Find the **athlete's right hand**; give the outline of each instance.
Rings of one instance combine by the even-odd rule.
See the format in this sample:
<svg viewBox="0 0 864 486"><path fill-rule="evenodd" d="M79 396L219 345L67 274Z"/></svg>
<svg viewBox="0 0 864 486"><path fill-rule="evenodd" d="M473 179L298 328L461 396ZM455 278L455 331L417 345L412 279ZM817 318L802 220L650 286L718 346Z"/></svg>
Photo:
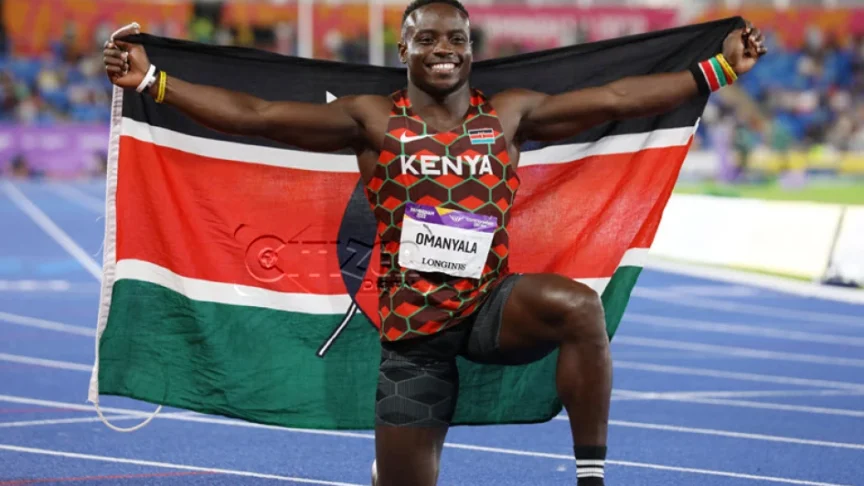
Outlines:
<svg viewBox="0 0 864 486"><path fill-rule="evenodd" d="M109 40L104 44L103 56L106 72L110 81L116 86L127 89L134 89L138 87L145 77L150 66L150 62L143 47L138 44L131 44L126 42Z"/></svg>

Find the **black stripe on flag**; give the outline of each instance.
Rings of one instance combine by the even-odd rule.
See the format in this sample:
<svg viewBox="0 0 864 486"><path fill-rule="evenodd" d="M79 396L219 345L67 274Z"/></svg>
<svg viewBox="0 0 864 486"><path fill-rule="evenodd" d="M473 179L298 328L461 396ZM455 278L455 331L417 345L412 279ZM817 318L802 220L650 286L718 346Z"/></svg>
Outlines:
<svg viewBox="0 0 864 486"><path fill-rule="evenodd" d="M686 70L694 61L708 58L721 51L723 37L744 24L740 16L727 19L586 44L473 63L471 84L489 95L511 88L524 88L552 94L605 84L627 76ZM244 48L207 45L140 34L125 39L144 45L152 62L169 73L190 82L217 86L245 92L269 100L287 100L325 103L327 91L336 95L373 94L387 95L405 86L407 81L405 69L311 60ZM294 148L261 138L232 136L205 128L173 108L157 106L150 96L127 90L124 96L123 116L192 136L272 147ZM607 123L555 144L592 142L607 136L693 126L704 109L708 97L699 96L667 114L622 122ZM534 149L553 144L531 144Z"/></svg>

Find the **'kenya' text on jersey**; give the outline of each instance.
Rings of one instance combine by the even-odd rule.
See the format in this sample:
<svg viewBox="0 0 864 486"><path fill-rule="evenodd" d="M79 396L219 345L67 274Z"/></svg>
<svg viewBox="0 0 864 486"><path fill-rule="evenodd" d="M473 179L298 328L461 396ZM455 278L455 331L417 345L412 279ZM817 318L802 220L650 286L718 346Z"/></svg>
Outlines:
<svg viewBox="0 0 864 486"><path fill-rule="evenodd" d="M469 108L460 125L448 131L437 132L415 114L405 91L395 93L387 132L373 177L366 186L366 193L378 222L377 235L380 241L381 263L379 283L379 309L382 339L393 341L433 334L453 326L472 314L482 302L492 285L508 274L509 239L506 227L519 182L515 169L510 163L502 127L494 109L479 91L473 90Z"/></svg>

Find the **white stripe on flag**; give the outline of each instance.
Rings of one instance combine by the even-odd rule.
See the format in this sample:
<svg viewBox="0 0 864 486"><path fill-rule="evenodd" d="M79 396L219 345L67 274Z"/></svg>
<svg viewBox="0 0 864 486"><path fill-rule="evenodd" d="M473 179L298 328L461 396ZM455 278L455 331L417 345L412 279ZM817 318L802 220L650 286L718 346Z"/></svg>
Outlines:
<svg viewBox="0 0 864 486"><path fill-rule="evenodd" d="M648 260L649 256L649 248L630 248L625 253L618 267L625 267L629 266L636 267L644 267Z"/></svg>
<svg viewBox="0 0 864 486"><path fill-rule="evenodd" d="M647 261L649 256L649 248L630 248L625 253L618 267L643 267ZM587 278L576 278L575 280L589 287L599 294L603 293L611 280L611 277Z"/></svg>
<svg viewBox="0 0 864 486"><path fill-rule="evenodd" d="M243 285L209 281L184 277L162 267L145 261L126 259L117 262L116 280L126 279L143 281L160 285L194 300L240 306L250 306L270 309L321 315L342 314L353 302L347 294L331 295L296 293L285 293Z"/></svg>
<svg viewBox="0 0 864 486"><path fill-rule="evenodd" d="M611 277L604 277L600 278L579 278L573 279L589 287L593 290L598 294L602 295L611 280Z"/></svg>
<svg viewBox="0 0 864 486"><path fill-rule="evenodd" d="M253 164L326 172L359 173L355 156L326 153L318 153L268 147L197 137L158 127L124 117L122 121L122 135L146 142L200 156ZM694 126L670 129L661 129L650 132L608 136L593 143L558 145L532 151L526 151L521 154L520 167L571 162L590 156L632 153L642 150L684 146L688 143L694 131Z"/></svg>
<svg viewBox="0 0 864 486"><path fill-rule="evenodd" d="M116 280L137 280L163 286L193 300L222 304L247 306L309 314L343 314L351 303L351 297L347 294L324 295L280 292L249 286L184 277L156 264L139 260L126 259L117 262ZM649 251L645 248L631 248L625 253L620 266L642 266L635 263L643 261ZM598 294L602 294L612 277L578 278L576 280L594 289Z"/></svg>
<svg viewBox="0 0 864 486"><path fill-rule="evenodd" d="M235 142L222 141L188 135L167 129L154 126L128 118L123 118L122 135L142 141L200 156L244 163L249 163L288 168L303 169L325 172L359 173L356 157L348 155L309 152L260 146Z"/></svg>
<svg viewBox="0 0 864 486"><path fill-rule="evenodd" d="M353 301L348 294L337 294L329 295L281 292L243 285L197 279L181 276L161 266L145 261L130 259L125 259L117 262L116 280L126 279L142 281L160 285L196 301L256 307L293 312L324 315L343 314ZM647 258L648 248L631 248L625 253L620 266L636 266ZM612 277L601 278L577 278L576 280L594 289L598 294L602 294Z"/></svg>
<svg viewBox="0 0 864 486"><path fill-rule="evenodd" d="M695 130L694 126L680 128L668 129L661 129L650 132L620 135L611 135L592 143L561 145L554 145L538 150L521 152L519 167L537 165L566 163L592 156L631 153L637 152L641 150L678 147L687 145Z"/></svg>

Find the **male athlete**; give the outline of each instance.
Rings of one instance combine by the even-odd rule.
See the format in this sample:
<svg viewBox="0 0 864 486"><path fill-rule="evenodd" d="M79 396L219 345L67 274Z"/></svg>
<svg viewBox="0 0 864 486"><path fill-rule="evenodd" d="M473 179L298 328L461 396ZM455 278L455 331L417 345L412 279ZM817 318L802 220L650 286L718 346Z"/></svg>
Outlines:
<svg viewBox="0 0 864 486"><path fill-rule="evenodd" d="M591 288L556 274L514 274L493 249L508 246L509 210L501 210L486 188L463 196L477 198L476 210L428 197L435 178L479 179L490 173L502 180L514 180L522 142L562 139L604 122L667 112L698 94L717 90L751 69L765 50L759 30L749 26L726 37L722 54L693 65L688 71L627 78L603 86L555 95L514 88L488 98L468 85L472 56L468 13L457 0L416 0L405 10L399 53L407 69L407 88L390 96L364 95L343 97L329 104L267 101L239 92L190 83L152 68L143 47L120 41L106 42L104 56L108 77L119 88L147 90L158 102L170 104L207 127L228 133L266 137L309 151L329 152L348 148L355 152L369 201L378 221L381 257L379 287L382 352L376 408L376 462L373 466L373 484L380 486L431 486L437 483L441 451L455 407L458 386L457 355L480 363L523 364L540 358L558 348L556 388L570 419L579 486L603 486L612 368L601 300ZM394 384L407 381L430 396L450 396L442 403L419 404L400 395ZM406 189L380 183L389 175L417 180ZM485 156L455 158L447 156L479 144ZM422 311L400 316L400 306L406 302ZM478 183L458 187L481 187Z"/></svg>

